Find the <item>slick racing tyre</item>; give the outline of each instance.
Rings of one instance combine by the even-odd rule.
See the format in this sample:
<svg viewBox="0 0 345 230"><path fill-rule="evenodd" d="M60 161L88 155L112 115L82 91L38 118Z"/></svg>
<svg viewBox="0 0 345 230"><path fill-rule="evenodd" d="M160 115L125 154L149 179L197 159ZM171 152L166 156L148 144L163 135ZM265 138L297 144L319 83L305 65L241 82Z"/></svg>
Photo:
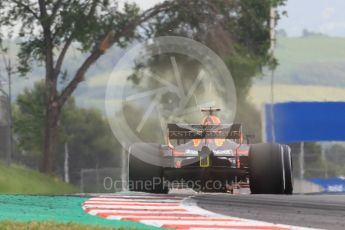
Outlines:
<svg viewBox="0 0 345 230"><path fill-rule="evenodd" d="M281 145L277 144L254 144L250 146L249 155L249 169L250 189L252 194L285 194L285 181L284 158L283 149Z"/></svg>
<svg viewBox="0 0 345 230"><path fill-rule="evenodd" d="M293 180L293 167L291 154L291 150L289 146L287 145L282 145L284 154L284 160L285 184L285 191L284 189L285 194L292 194L293 192L293 185L294 181Z"/></svg>
<svg viewBox="0 0 345 230"><path fill-rule="evenodd" d="M129 190L132 191L145 192L150 193L167 194L169 189L165 186L163 178L163 167L146 163L150 161L148 161L143 158L143 156L148 155L151 157L155 158L159 157L160 153L160 144L154 144L138 143L131 146L129 150Z"/></svg>

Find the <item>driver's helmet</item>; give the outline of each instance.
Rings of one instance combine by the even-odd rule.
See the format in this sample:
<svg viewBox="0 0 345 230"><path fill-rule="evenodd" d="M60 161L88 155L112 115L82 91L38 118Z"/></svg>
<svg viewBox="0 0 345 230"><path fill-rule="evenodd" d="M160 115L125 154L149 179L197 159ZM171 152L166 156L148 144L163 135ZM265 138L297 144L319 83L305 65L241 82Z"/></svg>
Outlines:
<svg viewBox="0 0 345 230"><path fill-rule="evenodd" d="M201 124L204 125L220 125L221 123L221 121L217 116L213 115L208 115L203 118ZM223 145L225 140L226 139L208 139L206 140L208 144L214 143L218 147ZM199 146L201 144L202 140L203 139L193 139L193 143L195 147Z"/></svg>
<svg viewBox="0 0 345 230"><path fill-rule="evenodd" d="M204 125L220 125L221 123L220 119L217 116L213 115L209 115L205 117L202 120L201 124Z"/></svg>

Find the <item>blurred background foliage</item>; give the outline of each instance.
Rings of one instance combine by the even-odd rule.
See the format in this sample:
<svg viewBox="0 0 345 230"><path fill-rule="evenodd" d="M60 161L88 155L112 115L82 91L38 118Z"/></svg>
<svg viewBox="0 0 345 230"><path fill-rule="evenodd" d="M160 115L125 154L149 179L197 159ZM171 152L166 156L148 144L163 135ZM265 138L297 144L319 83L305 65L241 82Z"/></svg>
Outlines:
<svg viewBox="0 0 345 230"><path fill-rule="evenodd" d="M61 124L59 131L59 148L55 163L56 169L55 173L63 177L64 169L64 162L65 144L68 144L70 176L71 182L77 184L80 178L80 170L84 168L111 167L119 167L120 157L118 153L121 148L120 144L115 140L108 124L103 115L96 109L88 109L77 107L73 97L71 97L64 108L62 113ZM17 149L16 160L38 170L40 160L42 156L43 132L45 109L44 97L45 87L43 82L40 81L35 83L33 89L25 89L23 93L18 96L14 105L14 127L16 138Z"/></svg>

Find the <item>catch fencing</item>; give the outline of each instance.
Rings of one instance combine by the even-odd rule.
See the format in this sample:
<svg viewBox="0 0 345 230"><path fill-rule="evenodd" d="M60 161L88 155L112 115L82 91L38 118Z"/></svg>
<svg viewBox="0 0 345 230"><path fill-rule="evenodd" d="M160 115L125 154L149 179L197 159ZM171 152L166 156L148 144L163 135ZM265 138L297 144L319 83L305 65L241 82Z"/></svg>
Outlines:
<svg viewBox="0 0 345 230"><path fill-rule="evenodd" d="M2 96L0 96L0 159L4 161L6 161L7 158L10 150L9 145L9 141L10 129L8 119L8 110L7 101L6 97Z"/></svg>
<svg viewBox="0 0 345 230"><path fill-rule="evenodd" d="M98 169L82 169L80 173L81 173L80 180L80 193L111 193L123 191L126 186L126 179L124 176L121 168L100 168Z"/></svg>

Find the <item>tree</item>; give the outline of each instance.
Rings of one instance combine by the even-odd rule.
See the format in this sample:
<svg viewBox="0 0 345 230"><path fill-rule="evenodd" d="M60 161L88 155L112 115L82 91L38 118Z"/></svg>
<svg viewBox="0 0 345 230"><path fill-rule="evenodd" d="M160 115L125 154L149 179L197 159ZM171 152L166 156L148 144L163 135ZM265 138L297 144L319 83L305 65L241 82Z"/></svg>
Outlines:
<svg viewBox="0 0 345 230"><path fill-rule="evenodd" d="M302 37L306 38L311 37L323 37L327 36L327 35L320 32L316 32L307 30L308 29L303 29L302 33Z"/></svg>
<svg viewBox="0 0 345 230"><path fill-rule="evenodd" d="M83 79L85 74L90 67L94 63L114 44L122 48L138 36L136 28L169 6L169 2L160 4L142 13L135 4L124 4L123 9L119 9L117 1L99 0L18 0L2 0L0 4L0 26L8 27L6 37L11 36L15 27L20 26L19 34L20 38L20 50L18 54L19 62L19 72L23 75L29 72L33 64L42 64L45 68L45 88L46 106L44 132L43 157L41 172L51 173L53 169L53 163L57 146L59 121L62 109L67 100ZM66 54L73 43L78 44L80 51L87 54L85 59L75 73L67 74L67 71L62 69ZM60 91L57 84L68 76L72 76ZM0 38L4 37L3 33Z"/></svg>
<svg viewBox="0 0 345 230"><path fill-rule="evenodd" d="M59 141L57 145L58 153L54 162L55 170L57 174L63 175L64 150L64 144L68 143L70 155L70 168L71 182L76 184L79 180L79 173L82 168L109 167L113 167L119 164L118 159L120 155L116 151L120 149L120 144L114 140L110 129L99 111L92 109L77 108L73 96L68 99L61 113L61 127L58 133L59 137ZM43 96L45 93L45 86L44 82L36 82L33 89L25 89L23 93L18 95L15 106L14 124L18 148L20 152L18 158L22 159L29 158L31 162L25 162L29 166L36 167L36 162L32 162L42 158L42 150L41 146L44 141L43 134L44 120L46 111L45 108L45 99Z"/></svg>
<svg viewBox="0 0 345 230"><path fill-rule="evenodd" d="M16 100L16 104L14 114L14 129L18 139L18 146L20 151L28 152L29 154L33 154L38 156L42 156L42 148L44 140L44 120L46 112L45 108L46 104L46 98L44 97L45 91L45 87L44 82L37 82L32 90L26 88L22 94L18 95Z"/></svg>
<svg viewBox="0 0 345 230"><path fill-rule="evenodd" d="M277 32L277 36L280 37L284 37L282 38L288 37L288 36L287 32L283 29L279 29Z"/></svg>

